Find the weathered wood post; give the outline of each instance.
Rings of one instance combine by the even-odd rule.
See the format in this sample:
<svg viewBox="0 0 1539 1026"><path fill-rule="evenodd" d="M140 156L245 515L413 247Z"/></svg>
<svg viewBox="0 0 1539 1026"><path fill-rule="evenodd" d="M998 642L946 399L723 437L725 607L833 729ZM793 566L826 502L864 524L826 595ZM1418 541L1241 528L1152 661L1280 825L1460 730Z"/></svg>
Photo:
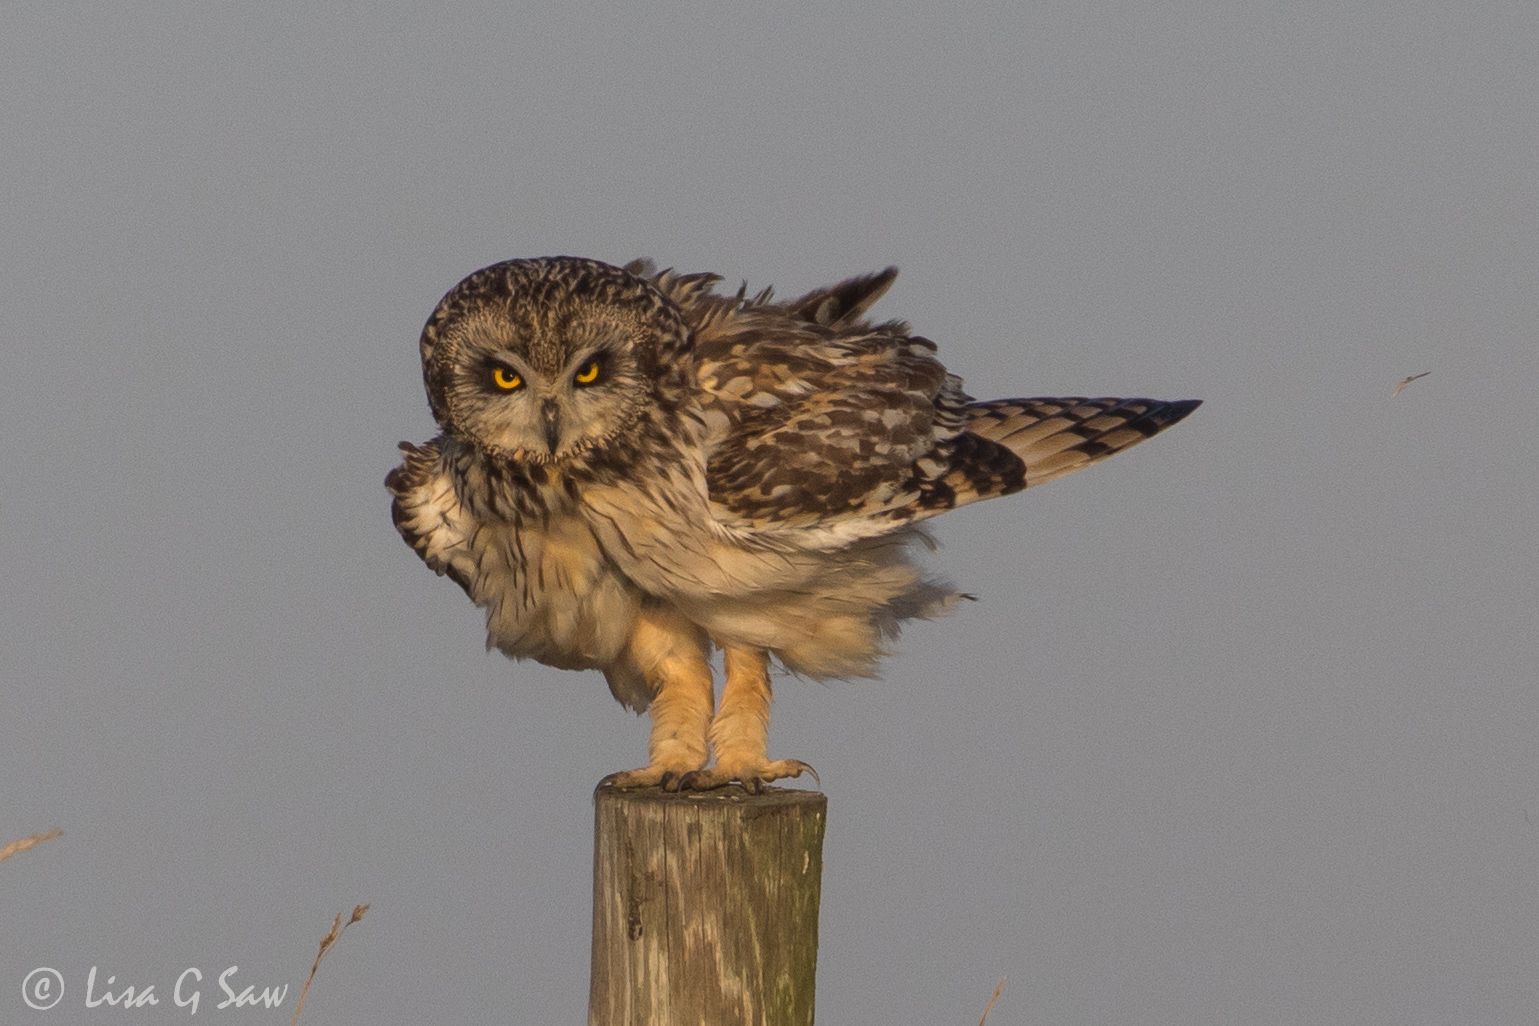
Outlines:
<svg viewBox="0 0 1539 1026"><path fill-rule="evenodd" d="M771 788L754 797L734 787L701 794L600 789L595 792L594 894L589 1026L812 1026L826 797L816 792Z"/></svg>

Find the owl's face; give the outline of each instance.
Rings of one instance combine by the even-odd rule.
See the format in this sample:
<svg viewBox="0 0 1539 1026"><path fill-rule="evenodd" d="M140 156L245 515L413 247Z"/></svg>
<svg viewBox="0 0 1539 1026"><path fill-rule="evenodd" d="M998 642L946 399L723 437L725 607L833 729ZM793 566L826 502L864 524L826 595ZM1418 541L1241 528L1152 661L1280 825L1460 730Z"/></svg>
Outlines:
<svg viewBox="0 0 1539 1026"><path fill-rule="evenodd" d="M648 284L616 267L570 257L505 262L476 272L449 291L429 321L422 342L425 375L434 412L445 429L499 457L522 462L551 463L612 443L656 401L669 356L687 352L690 337L677 310Z"/></svg>

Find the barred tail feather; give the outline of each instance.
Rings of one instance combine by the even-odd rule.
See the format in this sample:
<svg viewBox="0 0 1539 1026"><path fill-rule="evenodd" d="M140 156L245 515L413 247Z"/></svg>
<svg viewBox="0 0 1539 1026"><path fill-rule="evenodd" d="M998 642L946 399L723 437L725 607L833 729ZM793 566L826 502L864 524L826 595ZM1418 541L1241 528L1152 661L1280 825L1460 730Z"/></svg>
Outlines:
<svg viewBox="0 0 1539 1026"><path fill-rule="evenodd" d="M1166 401L1142 398L1037 397L976 403L968 407L967 432L1004 446L1025 464L1025 486L1034 487L1090 465L1145 440L1180 421L1200 405L1200 400Z"/></svg>

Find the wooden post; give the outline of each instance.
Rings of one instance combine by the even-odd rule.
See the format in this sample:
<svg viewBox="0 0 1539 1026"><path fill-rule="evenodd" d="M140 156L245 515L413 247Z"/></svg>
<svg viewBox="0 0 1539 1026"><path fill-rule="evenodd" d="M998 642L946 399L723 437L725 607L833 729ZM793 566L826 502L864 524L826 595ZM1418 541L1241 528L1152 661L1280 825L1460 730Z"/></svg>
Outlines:
<svg viewBox="0 0 1539 1026"><path fill-rule="evenodd" d="M595 794L594 896L589 1025L603 1026L812 1026L826 797L816 792L770 788L754 797L734 787L700 794L669 794L656 789L624 791L601 787Z"/></svg>

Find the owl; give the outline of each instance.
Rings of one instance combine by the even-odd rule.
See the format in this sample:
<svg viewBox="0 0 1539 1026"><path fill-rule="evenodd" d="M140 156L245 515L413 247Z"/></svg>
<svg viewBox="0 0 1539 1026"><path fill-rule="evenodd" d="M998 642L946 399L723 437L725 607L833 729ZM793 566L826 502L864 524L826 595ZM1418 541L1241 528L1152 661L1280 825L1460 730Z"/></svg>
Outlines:
<svg viewBox="0 0 1539 1026"><path fill-rule="evenodd" d="M456 582L485 613L488 648L567 670L600 670L618 702L651 716L648 763L606 778L610 786L709 789L735 783L757 792L767 782L811 772L806 762L767 755L772 663L813 679L870 676L904 620L941 614L960 597L949 585L926 575L912 557L926 520L955 507L1046 483L1149 438L1190 414L1199 401L1075 397L974 400L936 358L936 345L901 322L868 320L867 310L893 284L896 269L854 278L783 303L770 292L717 293L718 275L660 272L647 260L618 267L589 259L556 257L505 261L476 271L444 295L421 333L420 351L428 401L442 433L421 446L401 442L403 458L386 479L398 532L429 567ZM724 681L715 702L713 654L721 650Z"/></svg>

